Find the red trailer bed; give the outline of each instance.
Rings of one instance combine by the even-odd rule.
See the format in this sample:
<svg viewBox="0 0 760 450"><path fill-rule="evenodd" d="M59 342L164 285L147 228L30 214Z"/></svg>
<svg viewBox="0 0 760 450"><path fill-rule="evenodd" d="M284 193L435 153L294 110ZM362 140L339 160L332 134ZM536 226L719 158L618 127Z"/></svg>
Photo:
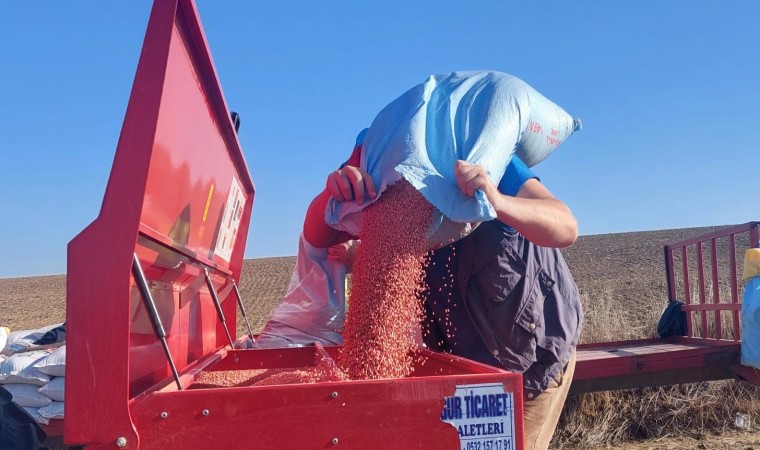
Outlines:
<svg viewBox="0 0 760 450"><path fill-rule="evenodd" d="M684 301L682 308L685 313L686 335L669 338L587 344L579 346L576 370L570 392L585 392L735 378L739 377L760 386L760 370L740 365L741 331L739 316L741 309L741 280L737 268L746 248L758 247L759 221L734 226L665 246L664 252L669 299Z"/></svg>

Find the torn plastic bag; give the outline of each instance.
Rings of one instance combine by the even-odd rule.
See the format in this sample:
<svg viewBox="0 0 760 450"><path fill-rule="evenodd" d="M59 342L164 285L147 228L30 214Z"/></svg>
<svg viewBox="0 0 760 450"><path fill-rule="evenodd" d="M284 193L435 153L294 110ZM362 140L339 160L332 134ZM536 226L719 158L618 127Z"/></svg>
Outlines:
<svg viewBox="0 0 760 450"><path fill-rule="evenodd" d="M300 237L296 265L286 293L273 312L253 346L255 348L294 347L310 345L318 341L325 345L338 345L342 343L341 334L344 322L345 312L345 265L327 259L327 250L314 247L307 242L301 233Z"/></svg>

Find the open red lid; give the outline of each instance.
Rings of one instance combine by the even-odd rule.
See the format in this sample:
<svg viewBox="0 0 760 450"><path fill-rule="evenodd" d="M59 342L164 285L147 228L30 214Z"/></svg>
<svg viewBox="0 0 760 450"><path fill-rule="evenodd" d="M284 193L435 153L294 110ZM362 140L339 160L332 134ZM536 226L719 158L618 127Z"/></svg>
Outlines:
<svg viewBox="0 0 760 450"><path fill-rule="evenodd" d="M199 358L229 343L228 332L235 337L236 311L233 284L240 276L254 194L253 186L193 0L155 0L116 154L99 217L69 243L67 277L67 369L77 380L67 382L67 441L91 442L98 432L98 421L128 413L127 402L173 374L169 358L179 371ZM141 269L152 298L150 303L141 292L135 264ZM150 309L156 312L171 358L167 356ZM223 327L212 294L217 294L226 323Z"/></svg>

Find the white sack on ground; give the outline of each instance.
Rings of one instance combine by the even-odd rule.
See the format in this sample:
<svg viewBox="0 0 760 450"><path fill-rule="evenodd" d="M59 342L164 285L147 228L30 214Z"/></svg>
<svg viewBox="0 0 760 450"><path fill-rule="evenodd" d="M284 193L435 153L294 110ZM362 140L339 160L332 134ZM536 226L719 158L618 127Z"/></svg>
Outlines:
<svg viewBox="0 0 760 450"><path fill-rule="evenodd" d="M38 388L38 391L52 400L57 401L64 401L65 381L65 377L55 377L48 383Z"/></svg>
<svg viewBox="0 0 760 450"><path fill-rule="evenodd" d="M1 387L5 389L13 396L13 401L20 406L25 407L40 407L49 405L53 402L50 398L40 393L35 385L23 384L6 384Z"/></svg>
<svg viewBox="0 0 760 450"><path fill-rule="evenodd" d="M8 337L10 333L10 329L7 327L0 327L0 349L4 349L7 343Z"/></svg>
<svg viewBox="0 0 760 450"><path fill-rule="evenodd" d="M66 345L60 347L43 359L35 363L34 366L39 371L51 376L61 377L65 375Z"/></svg>
<svg viewBox="0 0 760 450"><path fill-rule="evenodd" d="M45 384L50 381L50 376L40 371L34 367L35 363L49 354L45 351L31 351L12 355L0 363L0 384L21 383L30 384L40 386Z"/></svg>
<svg viewBox="0 0 760 450"><path fill-rule="evenodd" d="M64 419L64 403L60 401L53 401L50 405L43 407L39 407L38 413L43 417L47 419Z"/></svg>
<svg viewBox="0 0 760 450"><path fill-rule="evenodd" d="M51 325L37 329L23 330L12 332L8 335L7 342L4 347L2 353L8 355L20 351L22 351L32 346L34 342L41 338L49 331L64 324L62 323Z"/></svg>
<svg viewBox="0 0 760 450"><path fill-rule="evenodd" d="M49 420L41 415L39 413L39 408L24 407L24 409L36 422L40 424L47 425L49 424Z"/></svg>

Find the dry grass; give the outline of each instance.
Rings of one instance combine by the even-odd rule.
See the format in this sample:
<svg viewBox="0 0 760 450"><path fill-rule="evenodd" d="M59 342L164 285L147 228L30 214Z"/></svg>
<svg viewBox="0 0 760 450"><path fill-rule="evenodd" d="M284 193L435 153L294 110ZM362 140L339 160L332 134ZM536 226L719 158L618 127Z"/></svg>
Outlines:
<svg viewBox="0 0 760 450"><path fill-rule="evenodd" d="M755 424L760 416L760 389L743 382L727 380L713 382L699 383L611 392L583 394L569 397L553 444L558 447L568 447L587 448L612 445L616 446L626 442L657 439L669 436L688 436L703 438L707 435L718 435L732 431L736 413L750 414Z"/></svg>
<svg viewBox="0 0 760 450"><path fill-rule="evenodd" d="M578 395L569 399L554 441L554 446L586 448L603 445L630 448L630 442L645 439L639 448L694 448L695 444L666 445L661 436L680 436L677 441L721 433L731 429L736 412L751 414L754 424L760 423L760 389L736 381L725 381L656 388ZM662 245L710 231L715 228L701 228L585 236L564 253L582 293L587 317L582 342L604 341L654 337L657 321L667 299ZM35 328L65 320L65 275L0 280L0 325L14 329ZM240 288L255 332L259 330L286 289L295 261L294 257L252 259L245 262ZM717 448L743 448L726 437ZM238 335L245 333L244 321L238 318ZM727 326L731 316L720 317ZM689 263L692 271L698 266L694 263ZM699 292L695 284L690 292ZM722 292L723 302L728 297Z"/></svg>
<svg viewBox="0 0 760 450"><path fill-rule="evenodd" d="M760 388L743 382L727 380L651 388L582 394L569 397L553 442L554 447L589 448L603 446L618 446L637 441L652 442L655 438L659 441L652 448L707 448L705 438L734 431L733 423L737 412L750 415L754 424L760 423ZM663 265L662 245L714 230L710 229L692 229L599 236L591 236L565 252L580 289L587 320L580 341L584 343L649 338L656 337L656 326L667 299L667 291ZM726 245L719 240L717 259L721 265L719 294L722 302L730 301L730 288L726 280L729 273ZM698 268L694 255L689 254L689 272L692 301L699 302ZM672 447L658 440L669 436L694 437L698 442L690 446L683 444ZM725 332L733 327L731 314L725 312L720 315L725 337L734 335ZM715 337L715 317L707 315L707 336ZM737 241L738 254L742 255L747 241ZM679 271L677 278L680 287L679 296L683 295L683 277ZM712 293L712 282L705 277L705 292ZM696 329L702 318L696 312L692 318Z"/></svg>
<svg viewBox="0 0 760 450"><path fill-rule="evenodd" d="M672 436L692 436L703 442L706 435L718 435L735 430L733 424L736 413L749 414L756 425L760 420L760 388L741 381L727 380L721 381L685 384L681 385L581 394L568 397L553 443L554 448L588 448L604 446L618 446L627 442L657 439ZM651 304L645 317L633 315L612 300L614 296L614 287L598 292L581 292L587 319L581 342L597 342L627 339L638 339L656 337L656 327L663 303L659 302ZM724 316L724 328L730 324Z"/></svg>

